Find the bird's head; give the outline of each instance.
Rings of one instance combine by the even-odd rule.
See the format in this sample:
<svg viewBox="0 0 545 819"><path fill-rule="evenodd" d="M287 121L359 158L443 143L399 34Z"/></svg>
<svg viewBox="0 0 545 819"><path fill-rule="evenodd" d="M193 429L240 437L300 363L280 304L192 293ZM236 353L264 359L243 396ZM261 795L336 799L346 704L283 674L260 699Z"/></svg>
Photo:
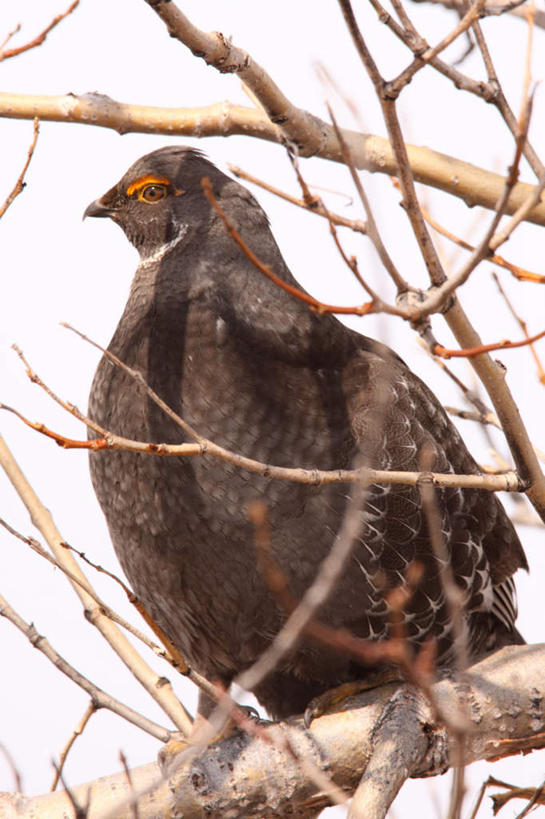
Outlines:
<svg viewBox="0 0 545 819"><path fill-rule="evenodd" d="M205 158L201 152L182 146L170 146L145 155L133 164L117 184L87 207L83 217L109 217L122 228L128 238L145 257L175 239L184 229L206 225L210 218L210 206L203 193L201 181L205 176L211 178L216 195L221 195L221 190L226 183L236 185Z"/></svg>

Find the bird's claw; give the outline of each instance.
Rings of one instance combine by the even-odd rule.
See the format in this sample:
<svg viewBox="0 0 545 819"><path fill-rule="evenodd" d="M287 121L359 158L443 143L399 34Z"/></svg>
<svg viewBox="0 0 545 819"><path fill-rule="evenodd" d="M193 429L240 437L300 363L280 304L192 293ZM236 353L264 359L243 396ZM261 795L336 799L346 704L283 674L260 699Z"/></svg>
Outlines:
<svg viewBox="0 0 545 819"><path fill-rule="evenodd" d="M333 710L340 710L336 707L348 699L366 691L394 682L401 682L403 678L399 670L395 668L390 668L371 673L365 679L346 682L327 690L310 701L304 713L304 725L308 729L313 720Z"/></svg>

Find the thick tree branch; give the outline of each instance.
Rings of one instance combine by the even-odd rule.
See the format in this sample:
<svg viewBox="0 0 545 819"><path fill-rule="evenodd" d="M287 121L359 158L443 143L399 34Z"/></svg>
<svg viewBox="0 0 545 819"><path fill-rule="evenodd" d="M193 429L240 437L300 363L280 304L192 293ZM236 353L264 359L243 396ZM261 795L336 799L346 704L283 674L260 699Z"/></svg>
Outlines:
<svg viewBox="0 0 545 819"><path fill-rule="evenodd" d="M41 120L83 124L110 128L121 133L137 132L202 138L212 136L244 135L280 143L284 142L280 130L260 111L226 102L195 108L165 108L121 103L101 94L50 96L0 93L0 118L33 119L38 116ZM444 191L462 200L470 207L479 206L494 210L506 183L504 177L458 159L424 147L407 145L408 157L415 181ZM342 133L357 168L393 176L397 174L397 165L389 141L381 137L345 129ZM331 125L307 113L312 122L318 122L324 139L316 155L304 145L300 149L300 156L314 155L337 162L343 162L342 150ZM505 212L511 215L531 196L535 186L519 181L512 191ZM545 201L542 196L540 203L532 208L525 220L545 226Z"/></svg>
<svg viewBox="0 0 545 819"><path fill-rule="evenodd" d="M204 32L197 28L171 0L144 0L165 24L171 37L176 38L195 55L222 73L235 73L257 99L271 122L280 127L282 142L289 141L312 154L319 154L321 146L326 137L322 130L320 120L293 105L263 68L245 51L237 47L220 32Z"/></svg>
<svg viewBox="0 0 545 819"><path fill-rule="evenodd" d="M383 111L384 120L391 139L399 172L400 183L403 194L403 202L429 273L432 287L443 284L444 274L435 248L427 231L414 188L414 177L407 149L403 139L394 100L389 97L388 87L380 74L356 21L350 0L338 0L356 49L373 83ZM545 479L514 400L505 379L505 370L485 352L470 358L473 366L489 395L499 418L519 474L529 486L527 494L541 518L545 521ZM445 318L458 343L462 349L482 348L482 342L465 313L457 297L453 294L452 301L445 313ZM525 154L529 162L534 160L528 154L530 147L526 141ZM535 158L539 174L543 176L543 165ZM494 75L492 66L489 60L487 66L490 76ZM511 129L518 136L517 121ZM510 111L502 108L502 113L506 118ZM422 329L424 334L429 331L424 324ZM505 185L498 199L500 202L505 189ZM486 51L483 45L484 58L486 63Z"/></svg>
<svg viewBox="0 0 545 819"><path fill-rule="evenodd" d="M443 725L437 724L425 699L404 686L396 690L392 685L364 693L352 701L353 708L315 719L309 732L304 730L300 719L284 724L282 730L291 747L331 774L336 784L351 794L367 769L369 787L362 786L357 797L366 804L380 804L376 816L384 815L387 800L379 796L382 789L391 801L403 778L436 775L449 768L451 745ZM137 793L152 788L138 803L139 819L151 819L161 815L182 815L187 819L224 816L268 819L292 813L310 817L327 804L327 797L320 793L295 758L257 736L234 734L205 750L161 784L155 764L132 771L132 782ZM456 720L463 705L470 721L465 744L465 761L491 760L545 746L545 684L544 679L545 645L507 647L473 666L456 683L449 679L434 684L433 693L443 713ZM91 801L88 819L111 817L133 819L130 803L131 791L124 773L72 789L73 796L83 802L90 786ZM60 793L27 799L8 795L0 797L0 811L5 819L44 819L53 815L72 815L66 794ZM380 771L379 761L388 758L388 741L401 747L396 759L406 766L405 775L392 784L390 769ZM404 725L410 724L409 741L402 743L404 731L395 730L396 715L404 715Z"/></svg>

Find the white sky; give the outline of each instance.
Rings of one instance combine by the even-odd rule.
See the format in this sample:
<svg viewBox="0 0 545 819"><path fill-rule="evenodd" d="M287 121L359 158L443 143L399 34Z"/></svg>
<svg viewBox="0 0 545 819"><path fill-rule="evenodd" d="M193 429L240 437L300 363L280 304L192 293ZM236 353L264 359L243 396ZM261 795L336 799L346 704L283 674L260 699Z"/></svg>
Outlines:
<svg viewBox="0 0 545 819"><path fill-rule="evenodd" d="M106 345L122 310L137 257L120 230L106 221L80 221L86 205L109 188L138 156L175 140L166 137L118 133L100 128L44 122L25 190L0 221L0 400L71 437L84 437L85 430L30 384L9 345L18 343L38 373L62 396L84 409L98 354L58 325L66 320ZM220 75L167 36L162 24L142 0L83 0L74 15L52 32L42 47L0 64L4 91L43 94L101 92L119 101L171 106L201 105L226 99L250 105L236 77ZM273 5L240 0L187 0L182 8L204 30L221 30L265 67L293 102L325 118L324 97L329 93L342 125L356 127L343 105L318 83L313 65L320 60L358 107L366 131L383 135L385 131L374 93L355 55L335 3L278 0ZM88 697L63 677L7 622L0 621L3 668L0 685L0 739L18 764L28 794L48 790L52 765L87 707ZM55 645L56 649L98 685L165 725L162 715L85 619L65 579L20 543L0 532L0 590L14 607ZM0 414L0 429L40 497L52 513L65 539L106 567L120 572L89 479L85 452L63 452L7 414ZM400 109L407 139L503 173L513 160L513 142L494 109L457 90L428 70L418 75L402 98ZM274 233L294 274L313 295L339 303L356 303L362 296L340 261L323 222L254 189L271 218ZM68 783L74 784L119 770L119 749L123 749L131 767L154 759L159 744L106 712L96 714L70 755L65 772ZM228 161L297 194L290 166L280 147L239 137L182 141L201 148L224 169ZM395 192L386 177L363 175L386 243L405 277L424 287L427 281ZM356 329L389 342L432 387L445 404L463 405L457 392L419 348L415 336L398 320L375 317L350 322ZM485 29L509 101L518 112L524 65L526 28L513 17L485 21ZM521 334L495 293L488 265L482 265L460 296L486 342ZM529 641L543 640L541 584L545 564L542 530L520 529L532 575L519 578L520 628ZM545 449L541 424L544 387L538 385L528 349L498 354L508 368L508 379L536 444ZM12 45L29 40L66 6L61 0L24 0L0 6L0 40L21 20L24 28ZM32 133L32 122L1 120L0 202L8 194L23 164ZM541 783L545 756L536 754L529 758L472 766L468 774L472 794L488 773L526 786ZM457 234L476 237L488 218L441 193L424 193L436 217ZM405 815L417 803L420 816L437 816L436 805L448 797L448 777L407 783L391 815ZM361 21L380 65L390 77L407 62L407 57L365 6ZM502 281L534 334L543 328L544 288L534 284L518 285L504 272ZM543 274L542 229L525 225L503 251L507 258ZM306 160L302 166L308 182L353 194L346 169L321 160ZM343 235L347 247L358 255L362 272L388 297L393 292L366 240ZM0 515L25 534L35 534L22 504L0 475ZM433 44L455 19L429 5L406 5ZM544 93L538 86L530 139L539 147L545 135ZM123 614L137 620L113 584L93 576L98 591ZM532 79L541 81L545 72L545 32L536 31ZM460 429L478 459L491 462L479 432L463 421ZM329 207L361 219L360 209L337 194L327 194ZM195 707L195 691L183 681L173 681L189 709ZM12 790L12 775L0 755L0 790ZM474 76L483 76L476 52L461 68ZM442 318L433 319L440 342L453 346ZM467 363L451 365L466 382L473 383ZM522 806L515 802L501 814L513 817ZM441 241L447 258L461 258ZM532 182L530 171L523 165L523 178ZM479 816L492 815L488 803ZM157 662L158 672L173 676Z"/></svg>

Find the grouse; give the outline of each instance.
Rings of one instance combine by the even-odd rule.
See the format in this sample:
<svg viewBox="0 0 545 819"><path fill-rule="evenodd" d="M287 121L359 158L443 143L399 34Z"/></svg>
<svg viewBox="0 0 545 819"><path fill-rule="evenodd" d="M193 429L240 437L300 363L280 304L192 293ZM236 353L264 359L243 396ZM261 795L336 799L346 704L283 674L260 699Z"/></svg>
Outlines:
<svg viewBox="0 0 545 819"><path fill-rule="evenodd" d="M110 217L139 251L140 259L124 311L108 349L142 376L146 383L199 434L232 451L267 464L321 470L350 469L361 457L376 469L419 470L422 450L432 451L434 471L477 474L479 469L433 393L392 350L343 326L333 315L319 315L262 274L227 232L224 222L203 194L202 178L209 177L215 197L250 249L286 283L296 286L270 231L267 217L250 192L212 165L199 151L172 145L138 159L116 185L87 208L85 216ZM268 647L288 615L266 582L256 556L255 531L248 517L248 505L257 499L266 504L270 529L270 554L296 601L310 587L340 528L354 486L346 483L308 484L271 479L210 456L167 457L123 451L95 451L89 456L92 480L123 570L153 617L196 670L226 686ZM360 532L340 579L316 615L323 623L371 640L385 640L390 632L388 592L405 582L408 566L417 561L424 574L403 612L406 636L416 647L429 637L436 641L439 664L449 664L453 653L452 626L418 488L402 485L371 485L362 508ZM464 628L473 657L521 638L515 628L514 571L527 565L520 542L501 504L491 492L450 488L436 491L440 522L454 577L464 597ZM340 683L364 678L370 670L342 652L304 635L253 693L273 718L302 712L311 698ZM88 415L108 431L137 441L177 443L193 440L126 372L103 356L92 383ZM211 704L202 696L198 709L206 715Z"/></svg>

